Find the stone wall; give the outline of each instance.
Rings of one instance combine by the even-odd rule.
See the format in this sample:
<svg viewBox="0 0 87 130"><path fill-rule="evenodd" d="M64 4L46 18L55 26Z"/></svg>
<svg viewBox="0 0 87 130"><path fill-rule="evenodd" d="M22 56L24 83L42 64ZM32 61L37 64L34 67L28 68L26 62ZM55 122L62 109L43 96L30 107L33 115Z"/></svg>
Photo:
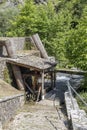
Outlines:
<svg viewBox="0 0 87 130"><path fill-rule="evenodd" d="M11 119L14 115L18 108L20 108L20 106L24 104L24 94L20 94L22 95L18 95L4 98L5 99L0 99L0 130L2 129L2 125L3 125ZM6 48L4 46L0 46L0 79L4 80L4 71L7 67L6 60L7 60L6 56L7 56ZM14 51L15 49L15 53L18 51L23 50L26 42L29 42L29 39L28 38L20 37L21 38L16 37L14 38L10 38L12 41Z"/></svg>
<svg viewBox="0 0 87 130"><path fill-rule="evenodd" d="M71 119L73 130L87 130L87 116L84 110L80 110L80 109L77 102L75 98L73 96L73 104L72 104L69 93L67 92L65 92L65 100L67 112L68 118L70 121ZM72 105L74 104L74 109Z"/></svg>
<svg viewBox="0 0 87 130"><path fill-rule="evenodd" d="M6 60L5 56L7 56L6 48L4 46L0 46L0 78L4 80L4 73L3 73L5 68L7 67L6 64ZM21 37L20 38L14 37L16 38L9 38L13 41L12 45L13 43L13 47L15 51L22 50L23 50L25 42L25 38Z"/></svg>
<svg viewBox="0 0 87 130"><path fill-rule="evenodd" d="M3 98L5 99L0 99L0 120L2 124L3 125L13 118L18 108L20 108L24 103L24 94L19 94L19 95L8 97Z"/></svg>
<svg viewBox="0 0 87 130"><path fill-rule="evenodd" d="M0 130L2 130L2 125L0 121Z"/></svg>
<svg viewBox="0 0 87 130"><path fill-rule="evenodd" d="M3 125L11 119L14 115L19 107L24 104L24 95L22 94L20 95L19 95L3 98L5 99L0 99L0 130L2 130L2 125ZM6 48L4 46L0 46L0 79L4 80L4 70L7 68L6 61L7 58L4 56L7 56ZM12 38L10 39L14 41L13 43L13 47L15 51L22 50L23 50L25 42L25 38Z"/></svg>
<svg viewBox="0 0 87 130"><path fill-rule="evenodd" d="M4 80L4 71L7 66L6 65L6 59L4 58L0 58L0 79Z"/></svg>
<svg viewBox="0 0 87 130"><path fill-rule="evenodd" d="M16 56L16 52L19 51L23 50L25 46L25 43L27 43L31 44L29 40L29 38L21 37L16 37L12 38L8 38L12 41L12 45L14 52L15 50L15 54ZM0 78L4 80L4 73L3 73L5 68L8 66L6 66L6 62L7 52L5 46L0 46Z"/></svg>
<svg viewBox="0 0 87 130"><path fill-rule="evenodd" d="M22 37L15 37L13 38L9 38L12 42L12 46L14 51L16 52L17 51L23 50L24 48L25 42L27 41L26 38ZM7 54L6 49L3 45L3 47L0 46L0 56L6 56Z"/></svg>

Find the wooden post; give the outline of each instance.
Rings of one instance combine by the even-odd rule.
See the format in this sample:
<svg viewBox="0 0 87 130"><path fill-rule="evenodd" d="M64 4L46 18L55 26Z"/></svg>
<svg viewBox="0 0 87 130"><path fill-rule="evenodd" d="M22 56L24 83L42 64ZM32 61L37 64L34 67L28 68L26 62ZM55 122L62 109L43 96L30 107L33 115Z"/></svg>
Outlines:
<svg viewBox="0 0 87 130"><path fill-rule="evenodd" d="M54 76L52 71L51 73L51 89L53 89L54 85L53 78L54 80Z"/></svg>
<svg viewBox="0 0 87 130"><path fill-rule="evenodd" d="M42 76L42 100L44 100L44 71L43 69Z"/></svg>
<svg viewBox="0 0 87 130"><path fill-rule="evenodd" d="M46 51L40 39L38 34L36 34L32 36L32 38L38 50L40 51L42 58L44 58L48 59L48 56Z"/></svg>
<svg viewBox="0 0 87 130"><path fill-rule="evenodd" d="M5 45L8 56L12 58L15 58L15 50L14 46L13 41L12 39L9 39L5 41Z"/></svg>
<svg viewBox="0 0 87 130"><path fill-rule="evenodd" d="M54 70L54 89L56 86L56 72Z"/></svg>
<svg viewBox="0 0 87 130"><path fill-rule="evenodd" d="M31 35L29 38L30 44L31 42L34 46L36 50L37 49L36 45Z"/></svg>
<svg viewBox="0 0 87 130"><path fill-rule="evenodd" d="M22 77L21 72L19 67L15 65L12 65L12 69L16 80L17 85L19 90L24 90L24 86L25 88L24 83Z"/></svg>
<svg viewBox="0 0 87 130"><path fill-rule="evenodd" d="M21 72L19 67L15 65L13 65L12 68L14 74L18 87L19 90L24 90L24 83L22 77ZM13 47L15 46L13 45L12 47L13 41L9 40L6 40L5 42L5 46L9 57L14 58L15 58L15 51Z"/></svg>

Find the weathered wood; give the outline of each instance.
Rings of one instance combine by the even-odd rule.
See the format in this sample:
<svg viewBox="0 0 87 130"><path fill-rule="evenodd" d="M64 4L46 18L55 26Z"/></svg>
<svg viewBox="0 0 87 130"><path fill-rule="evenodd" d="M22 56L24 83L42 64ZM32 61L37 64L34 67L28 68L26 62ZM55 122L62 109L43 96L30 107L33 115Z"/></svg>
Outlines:
<svg viewBox="0 0 87 130"><path fill-rule="evenodd" d="M55 89L56 85L56 74L54 70L54 86L53 86Z"/></svg>
<svg viewBox="0 0 87 130"><path fill-rule="evenodd" d="M36 76L33 76L32 80L33 78L33 89L35 92L37 84L38 76L34 75Z"/></svg>
<svg viewBox="0 0 87 130"><path fill-rule="evenodd" d="M23 76L24 79L24 83L28 90L33 94L34 94L34 92L27 83L26 80L27 77L25 76Z"/></svg>
<svg viewBox="0 0 87 130"><path fill-rule="evenodd" d="M15 52L13 42L13 40L6 40L5 43L6 50L9 57L14 58L15 58Z"/></svg>
<svg viewBox="0 0 87 130"><path fill-rule="evenodd" d="M44 96L45 92L44 87L44 70L42 73L42 100L44 100Z"/></svg>
<svg viewBox="0 0 87 130"><path fill-rule="evenodd" d="M54 71L56 74L57 72L70 74L80 75L84 75L87 74L87 71L76 70L66 69L59 69Z"/></svg>
<svg viewBox="0 0 87 130"><path fill-rule="evenodd" d="M41 70L46 70L51 68L54 67L54 63L53 65L49 60L35 56L28 56L24 57L15 59L8 59L8 62L16 65L22 66L36 70L43 71Z"/></svg>
<svg viewBox="0 0 87 130"><path fill-rule="evenodd" d="M66 69L58 69L56 70L49 70L45 72L48 73L52 73L50 72L55 73L59 73L57 72L61 73L72 74L79 75L83 75L87 74L87 71L76 70Z"/></svg>
<svg viewBox="0 0 87 130"><path fill-rule="evenodd" d="M35 49L37 49L36 45L31 35L29 38L30 42L34 45Z"/></svg>
<svg viewBox="0 0 87 130"><path fill-rule="evenodd" d="M51 75L51 87L53 90L54 84L53 80L54 76L53 73L49 74Z"/></svg>
<svg viewBox="0 0 87 130"><path fill-rule="evenodd" d="M49 58L45 49L40 39L38 34L36 34L32 36L32 38L38 50L40 51L42 58L44 58L48 59Z"/></svg>
<svg viewBox="0 0 87 130"><path fill-rule="evenodd" d="M18 66L14 65L12 65L12 69L16 80L17 85L19 90L24 90L24 83L22 77L21 72Z"/></svg>
<svg viewBox="0 0 87 130"><path fill-rule="evenodd" d="M22 78L21 72L19 67L15 65L13 65L12 68L14 74L17 84L19 90L24 90L24 84ZM14 58L15 58L15 51L12 45L13 45L13 41L11 40L6 40L5 42L5 46L9 57Z"/></svg>
<svg viewBox="0 0 87 130"><path fill-rule="evenodd" d="M41 71L41 69L30 66L26 63L26 64L18 62L15 61L17 60L13 61L12 59L8 59L7 62L17 66L24 67L29 69L38 70L36 71Z"/></svg>
<svg viewBox="0 0 87 130"><path fill-rule="evenodd" d="M41 90L42 89L40 85L38 91L37 100L36 101L38 102L40 98Z"/></svg>

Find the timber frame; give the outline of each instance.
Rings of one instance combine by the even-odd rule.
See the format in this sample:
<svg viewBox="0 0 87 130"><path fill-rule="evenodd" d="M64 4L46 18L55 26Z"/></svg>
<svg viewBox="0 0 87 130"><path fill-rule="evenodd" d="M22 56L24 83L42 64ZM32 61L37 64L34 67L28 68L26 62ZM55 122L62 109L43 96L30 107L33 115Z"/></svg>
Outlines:
<svg viewBox="0 0 87 130"><path fill-rule="evenodd" d="M56 63L54 58L48 56L46 51L40 39L38 34L36 34L34 35L30 37L29 36L29 41L33 44L36 49L36 50L33 51L39 51L41 56L42 57L38 56L31 55L33 54L31 49L30 51L29 49L29 53L27 53L27 55L18 56L13 48L14 45L15 47L14 41L10 38L1 38L0 41L0 46L5 46L8 56L6 60L8 64L9 63L10 63L12 67L13 72L18 86L18 89L23 90L25 87L24 80L23 82L23 77L21 72L20 67L22 67L26 68L30 70L30 74L27 74L32 76L36 74L31 72L37 72L35 71L39 72L42 80L41 92L42 94L42 99L44 99L45 90L44 89L44 84L45 80L44 75L48 73L51 77L51 88L53 88L55 84L55 78L56 80L54 70L57 63Z"/></svg>
<svg viewBox="0 0 87 130"><path fill-rule="evenodd" d="M56 63L53 63L48 60L38 57L34 56L27 56L29 57L24 58L26 57L15 59L8 58L7 62L11 64L12 64L12 67L14 65L19 67L23 67L28 69L31 70L29 74L27 75L34 76L38 76L34 74L36 73L35 72L41 73L40 74L42 81L42 90L41 88L42 92L41 91L42 95L42 99L44 99L45 91L44 85L45 81L45 75L47 74L51 76L51 88L50 86L51 89L55 87L55 78L56 80L55 76L54 69L56 65ZM26 60L27 58L27 62ZM32 61L33 59L33 63Z"/></svg>

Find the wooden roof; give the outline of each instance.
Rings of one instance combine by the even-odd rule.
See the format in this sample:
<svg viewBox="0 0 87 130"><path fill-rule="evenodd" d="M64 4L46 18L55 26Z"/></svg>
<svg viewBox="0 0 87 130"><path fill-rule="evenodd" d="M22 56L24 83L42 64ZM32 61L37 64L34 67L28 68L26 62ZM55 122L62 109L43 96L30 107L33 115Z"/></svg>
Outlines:
<svg viewBox="0 0 87 130"><path fill-rule="evenodd" d="M8 56L13 58L8 58L7 57L7 62L11 63L12 64L19 65L17 66L22 66L24 67L33 69L41 71L44 70L46 70L55 66L56 64L56 62L52 59L47 56L45 59L43 58L38 57L40 56L40 52L37 50L27 51L23 52L25 51L21 52L23 51L19 52L15 51L17 52L13 51L16 49L12 48L13 49L12 51L11 49L12 46L13 46L14 48L13 43L12 41L11 41L12 45L11 44L7 44L8 42L6 44L9 46L10 46L10 47L10 50L8 50L9 51L11 52L7 55L10 55ZM0 38L0 45L1 45L5 44L6 41L10 39L8 38ZM40 44L39 42L40 46L39 46L43 51L44 49L43 53L45 53L45 50L39 38ZM8 46L7 50L8 49L9 49L9 48ZM35 38L34 39L35 41ZM37 41L38 43L38 40Z"/></svg>
<svg viewBox="0 0 87 130"><path fill-rule="evenodd" d="M15 59L9 58L8 58L7 62L8 62L12 64L19 65L17 66L22 66L28 68L30 68L41 71L44 70L46 70L56 65L56 62L49 59L45 59L35 56L26 56L24 57Z"/></svg>

